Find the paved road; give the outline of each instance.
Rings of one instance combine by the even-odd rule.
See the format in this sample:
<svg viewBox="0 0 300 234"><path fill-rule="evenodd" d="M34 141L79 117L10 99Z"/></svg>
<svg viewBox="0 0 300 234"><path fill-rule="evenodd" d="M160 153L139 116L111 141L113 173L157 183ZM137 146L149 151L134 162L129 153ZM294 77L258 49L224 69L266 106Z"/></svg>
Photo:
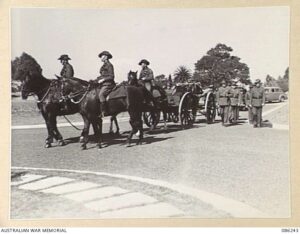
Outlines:
<svg viewBox="0 0 300 234"><path fill-rule="evenodd" d="M253 217L263 215L270 217L289 217L289 171L288 148L288 131L276 130L267 127L259 129L254 129L246 123L241 122L238 126L222 127L219 122L208 126L205 122L201 121L191 129L183 130L176 124L169 124L168 132L159 129L152 133L146 133L144 145L127 148L123 145L129 126L127 122L121 122L121 128L124 133L120 137L104 136L107 147L97 151L94 143L89 144L88 150L82 152L77 144L79 132L70 127L61 128L61 132L68 142L67 146L47 149L43 148L46 133L45 129L12 130L12 165L15 172L24 172L23 178L35 176L58 177L58 181L66 179L77 179L71 183L95 183L118 189L123 189L132 201L146 199L141 208L141 204L130 203L128 206L108 207L105 212L93 209L88 209L86 202L80 203L83 210L88 210L81 213L89 217L105 217L104 213L109 217L123 217L125 211L133 217L140 212L147 217L247 217ZM57 202L57 195L29 189L15 183L12 190L12 216L17 218L27 214L26 207L20 208L18 201L27 196L34 198L32 203L46 199L50 205L52 200ZM72 199L70 202L64 194L59 194L60 204L68 204L69 210L68 217L73 216L78 208ZM45 214L42 208L45 204L38 209L35 217L41 217L41 213ZM51 213L48 208L49 216L59 217L64 214ZM35 186L39 179L28 182L29 186ZM163 212L154 214L149 211L156 209ZM169 213L163 213L164 207L168 207ZM48 188L59 186L60 183L48 186ZM110 204L121 202L113 200ZM104 199L113 199L113 195ZM107 131L107 124L103 127Z"/></svg>

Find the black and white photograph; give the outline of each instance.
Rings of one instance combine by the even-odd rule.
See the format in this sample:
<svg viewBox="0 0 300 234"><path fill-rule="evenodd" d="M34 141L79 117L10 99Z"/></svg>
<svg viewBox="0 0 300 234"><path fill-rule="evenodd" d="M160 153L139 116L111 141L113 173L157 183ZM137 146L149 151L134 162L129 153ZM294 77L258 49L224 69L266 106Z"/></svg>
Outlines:
<svg viewBox="0 0 300 234"><path fill-rule="evenodd" d="M289 104L290 8L286 6L267 7L197 8L68 8L14 7L10 9L11 74L11 91L10 220L72 219L169 218L233 219L238 218L291 218L291 166L289 150Z"/></svg>

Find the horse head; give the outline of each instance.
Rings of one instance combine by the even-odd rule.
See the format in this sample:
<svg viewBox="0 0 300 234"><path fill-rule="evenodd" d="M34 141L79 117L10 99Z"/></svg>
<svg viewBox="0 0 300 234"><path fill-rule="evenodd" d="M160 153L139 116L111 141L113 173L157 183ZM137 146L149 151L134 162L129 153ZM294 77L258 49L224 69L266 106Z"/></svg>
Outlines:
<svg viewBox="0 0 300 234"><path fill-rule="evenodd" d="M131 85L136 85L138 84L137 75L137 71L135 72L130 70L128 74L128 84Z"/></svg>
<svg viewBox="0 0 300 234"><path fill-rule="evenodd" d="M189 88L189 91L194 94L202 94L203 92L203 90L200 84L196 83L192 83Z"/></svg>
<svg viewBox="0 0 300 234"><path fill-rule="evenodd" d="M21 93L22 99L26 100L30 94L37 94L44 88L40 81L39 77L29 71L25 76L25 77L21 82Z"/></svg>
<svg viewBox="0 0 300 234"><path fill-rule="evenodd" d="M67 95L71 93L79 92L85 90L89 87L90 83L88 81L82 80L78 78L76 78L72 77L74 78L63 79L61 80L62 84L62 90L64 95Z"/></svg>

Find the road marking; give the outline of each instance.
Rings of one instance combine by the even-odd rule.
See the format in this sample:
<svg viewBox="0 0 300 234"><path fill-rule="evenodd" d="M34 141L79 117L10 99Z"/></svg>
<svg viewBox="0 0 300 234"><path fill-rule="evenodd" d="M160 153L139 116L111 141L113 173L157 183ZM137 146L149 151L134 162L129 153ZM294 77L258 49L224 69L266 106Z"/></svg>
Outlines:
<svg viewBox="0 0 300 234"><path fill-rule="evenodd" d="M23 184L29 182L39 179L46 177L47 176L42 175L26 174L26 175L19 177L22 179L19 181L15 181L11 182L11 185L14 186Z"/></svg>
<svg viewBox="0 0 300 234"><path fill-rule="evenodd" d="M44 124L38 124L34 125L17 125L11 126L11 129L14 130L31 129L37 129L46 128L46 125ZM72 126L68 123L59 123L58 122L57 127L69 127ZM129 117L121 117L123 118L118 118L118 122L124 122L129 121ZM75 126L83 126L83 122L73 122L71 123ZM108 119L104 119L103 122L103 124L110 123L110 120Z"/></svg>
<svg viewBox="0 0 300 234"><path fill-rule="evenodd" d="M66 172L82 174L88 174L100 176L105 176L129 180L136 181L148 184L167 188L177 192L181 194L185 194L198 199L205 203L209 204L215 209L227 212L229 214L234 217L239 218L268 218L273 217L253 207L242 202L238 201L216 194L193 188L183 185L179 184L175 184L165 181L139 177L101 172L84 171L80 170L62 169L41 168L19 167L11 167L13 169L40 171Z"/></svg>
<svg viewBox="0 0 300 234"><path fill-rule="evenodd" d="M20 189L31 190L37 190L44 189L48 187L50 187L56 185L62 184L67 182L74 181L74 179L67 178L63 177L51 177L49 178L43 179L38 181L29 183L24 185L19 186Z"/></svg>
<svg viewBox="0 0 300 234"><path fill-rule="evenodd" d="M283 107L288 104L287 102L283 104L282 103L272 109L269 110L265 112L264 111L262 115L263 117Z"/></svg>
<svg viewBox="0 0 300 234"><path fill-rule="evenodd" d="M101 186L98 184L93 183L89 182L85 182L84 181L75 183L67 184L66 184L50 188L39 191L45 193L61 194L75 192L77 192L81 190L89 189Z"/></svg>
<svg viewBox="0 0 300 234"><path fill-rule="evenodd" d="M149 204L153 203L158 201L152 197L145 195L141 193L128 193L130 194L119 195L121 196L112 197L104 199L86 203L85 202L84 206L90 209L100 212L122 209L123 208Z"/></svg>
<svg viewBox="0 0 300 234"><path fill-rule="evenodd" d="M104 213L99 216L102 218L159 218L166 217L183 216L184 214L178 209L173 206L166 203L158 203L156 204L151 204L149 205L130 208L127 208Z"/></svg>
<svg viewBox="0 0 300 234"><path fill-rule="evenodd" d="M106 187L91 190L74 193L66 195L63 196L68 199L80 202L85 201L97 199L100 199L110 197L115 195L119 195L125 193L129 192L128 191L117 187L110 186Z"/></svg>

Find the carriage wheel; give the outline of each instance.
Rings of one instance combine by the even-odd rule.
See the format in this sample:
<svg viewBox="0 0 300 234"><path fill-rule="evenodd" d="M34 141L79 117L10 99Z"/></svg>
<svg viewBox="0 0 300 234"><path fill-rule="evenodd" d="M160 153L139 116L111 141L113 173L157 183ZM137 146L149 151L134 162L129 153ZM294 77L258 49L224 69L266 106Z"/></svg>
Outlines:
<svg viewBox="0 0 300 234"><path fill-rule="evenodd" d="M196 117L196 113L197 109L196 110L195 100L193 96L190 92L186 92L182 97L180 101L179 108L179 117L182 128L186 128L192 126L194 122Z"/></svg>
<svg viewBox="0 0 300 234"><path fill-rule="evenodd" d="M205 104L205 110L207 122L209 124L213 123L215 121L216 113L216 108L215 97L213 93L211 92L209 92L206 97Z"/></svg>
<svg viewBox="0 0 300 234"><path fill-rule="evenodd" d="M159 123L160 117L160 111L153 111L151 112L144 112L143 115L143 119L145 124L149 127L157 127L155 126Z"/></svg>

